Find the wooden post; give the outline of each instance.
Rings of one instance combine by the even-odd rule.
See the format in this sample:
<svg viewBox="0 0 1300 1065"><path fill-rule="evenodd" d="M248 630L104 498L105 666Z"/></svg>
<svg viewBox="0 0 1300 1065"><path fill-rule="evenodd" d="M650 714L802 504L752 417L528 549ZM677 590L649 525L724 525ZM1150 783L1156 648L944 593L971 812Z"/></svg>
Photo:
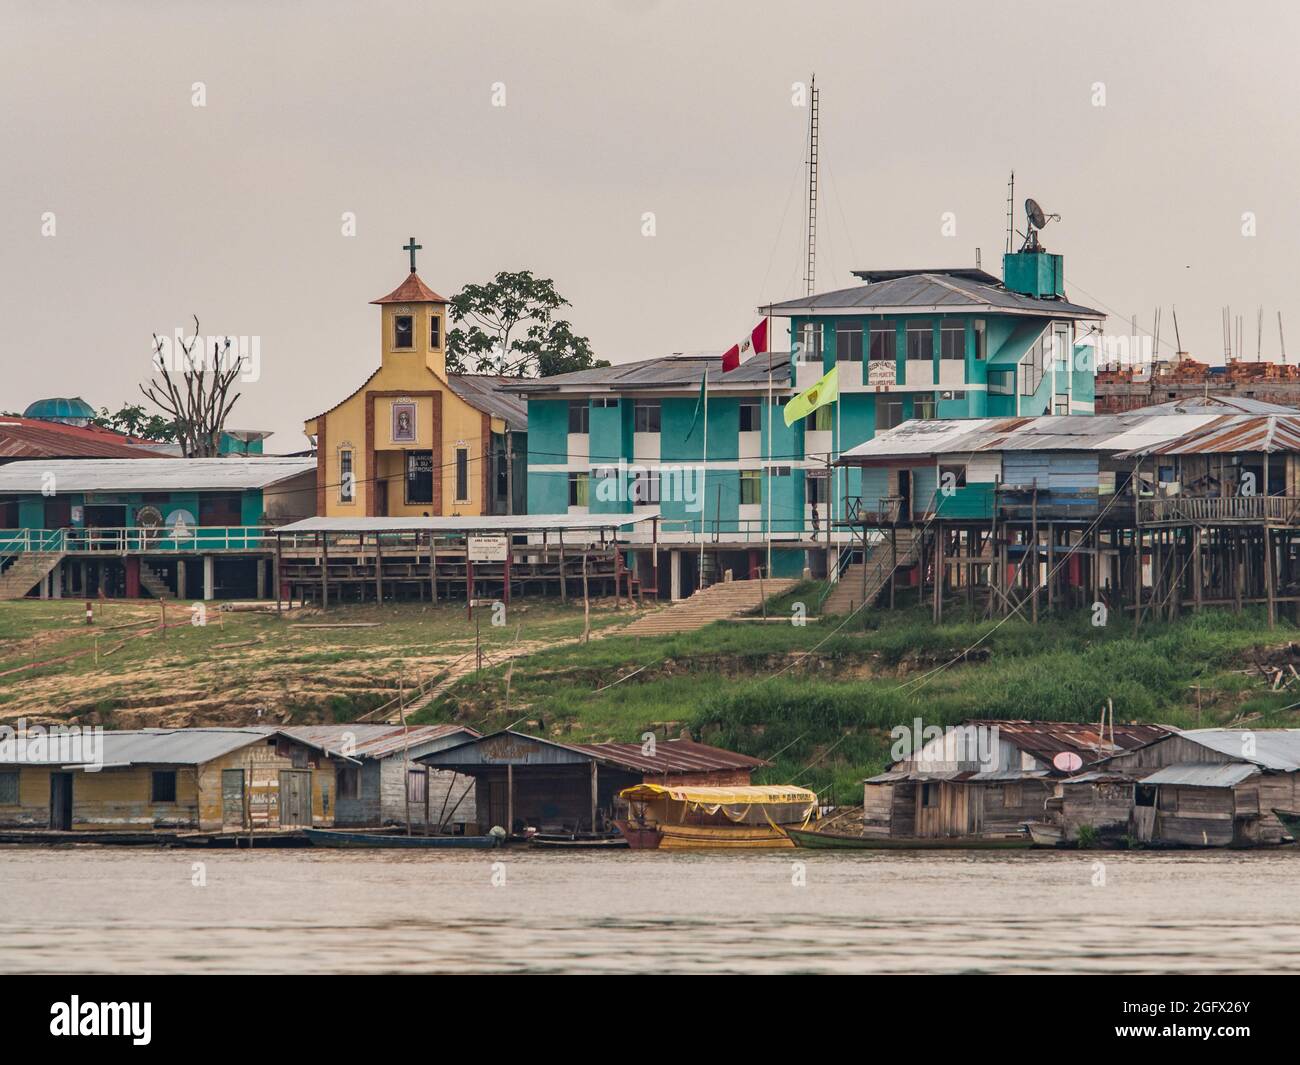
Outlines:
<svg viewBox="0 0 1300 1065"><path fill-rule="evenodd" d="M429 530L429 545L430 591L431 603L436 605L438 601L438 596L436 574L436 536L432 529Z"/></svg>
<svg viewBox="0 0 1300 1065"><path fill-rule="evenodd" d="M590 637L590 612L588 578L588 552L584 549L582 560L582 579L584 618L583 643L589 643Z"/></svg>
<svg viewBox="0 0 1300 1065"><path fill-rule="evenodd" d="M1035 478L1031 500L1031 535L1032 539L1031 550L1032 558L1028 573L1032 588L1031 619L1032 623L1037 624L1038 618L1038 601L1039 575L1040 571L1038 550L1039 542L1039 535L1037 513L1038 491Z"/></svg>
<svg viewBox="0 0 1300 1065"><path fill-rule="evenodd" d="M934 597L933 610L933 620L936 625L942 623L942 606L944 575L944 532L942 523L936 521L935 529L934 575L933 582Z"/></svg>
<svg viewBox="0 0 1300 1065"><path fill-rule="evenodd" d="M381 533L376 531L374 535L375 551L375 600L377 606L382 605L383 592L382 579L382 556Z"/></svg>
<svg viewBox="0 0 1300 1065"><path fill-rule="evenodd" d="M614 556L615 570L615 610L621 609L621 588L622 566L622 557L616 540L613 540L612 547Z"/></svg>
<svg viewBox="0 0 1300 1065"><path fill-rule="evenodd" d="M565 569L566 565L563 529L558 530L559 550L560 597L562 602L567 602L567 582Z"/></svg>
<svg viewBox="0 0 1300 1065"><path fill-rule="evenodd" d="M891 611L895 608L896 575L897 565L897 525L892 525L890 531L891 572L889 578L889 604Z"/></svg>
<svg viewBox="0 0 1300 1065"><path fill-rule="evenodd" d="M504 578L504 594L503 601L507 607L510 603L511 585L512 545L510 541L510 535L507 531L506 535L507 547L505 557L503 570Z"/></svg>
<svg viewBox="0 0 1300 1065"><path fill-rule="evenodd" d="M474 582L473 573L473 563L469 560L468 547L466 543L466 584L467 606L467 619L472 619L473 615L473 586Z"/></svg>
<svg viewBox="0 0 1300 1065"><path fill-rule="evenodd" d="M282 593L281 588L281 538L277 532L275 553L273 578L276 591L276 611L278 617L281 612ZM181 586L181 576L184 572L182 561L178 560L178 590L183 598L183 586Z"/></svg>
<svg viewBox="0 0 1300 1065"><path fill-rule="evenodd" d="M1268 617L1268 625L1270 629L1275 628L1276 620L1275 576L1273 538L1266 519L1262 529L1264 546L1264 560L1263 558Z"/></svg>
<svg viewBox="0 0 1300 1065"><path fill-rule="evenodd" d="M513 763L507 763L507 824L505 827L507 834L507 839L513 833L514 793L513 770Z"/></svg>
<svg viewBox="0 0 1300 1065"><path fill-rule="evenodd" d="M328 569L328 534L323 531L320 535L321 559L322 609L328 608L329 602Z"/></svg>
<svg viewBox="0 0 1300 1065"><path fill-rule="evenodd" d="M591 830L593 834L597 831L596 822L598 787L598 763L593 759L590 765L590 820Z"/></svg>

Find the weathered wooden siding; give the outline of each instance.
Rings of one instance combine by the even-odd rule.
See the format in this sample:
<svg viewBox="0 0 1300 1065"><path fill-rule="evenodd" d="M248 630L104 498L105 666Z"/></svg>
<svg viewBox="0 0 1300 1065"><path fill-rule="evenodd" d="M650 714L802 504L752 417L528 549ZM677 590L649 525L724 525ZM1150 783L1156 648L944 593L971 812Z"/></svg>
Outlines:
<svg viewBox="0 0 1300 1065"><path fill-rule="evenodd" d="M1121 782L1086 782L1077 784L1062 783L1057 790L1061 801L1057 820L1068 839L1077 839L1080 826L1089 825L1104 835L1121 835L1130 831L1134 791L1133 785Z"/></svg>
<svg viewBox="0 0 1300 1065"><path fill-rule="evenodd" d="M258 742L202 765L199 772L200 830L218 831L225 827L232 829L247 828L268 830L281 828L280 775L282 771L305 770L311 773L311 818L313 827L330 827L335 823L336 777L334 761L316 751L283 739L270 742ZM245 819L241 825L226 824L223 818L222 770L243 770L246 794Z"/></svg>

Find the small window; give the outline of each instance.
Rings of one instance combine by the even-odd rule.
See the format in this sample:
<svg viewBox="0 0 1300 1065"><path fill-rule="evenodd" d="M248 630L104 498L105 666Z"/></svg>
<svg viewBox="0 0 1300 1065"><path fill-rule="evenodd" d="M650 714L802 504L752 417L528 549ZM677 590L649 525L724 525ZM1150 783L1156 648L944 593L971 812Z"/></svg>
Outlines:
<svg viewBox="0 0 1300 1065"><path fill-rule="evenodd" d="M965 391L944 390L940 392L939 397L941 401L957 401L964 402L966 398Z"/></svg>
<svg viewBox="0 0 1300 1065"><path fill-rule="evenodd" d="M631 486L632 498L634 505L643 505L658 504L660 500L660 472L641 469L637 472Z"/></svg>
<svg viewBox="0 0 1300 1065"><path fill-rule="evenodd" d="M589 475L585 473L569 473L568 478L568 506L573 507L587 507L589 498Z"/></svg>
<svg viewBox="0 0 1300 1065"><path fill-rule="evenodd" d="M455 453L455 480L456 502L469 502L469 449L464 447L457 447Z"/></svg>
<svg viewBox="0 0 1300 1065"><path fill-rule="evenodd" d="M573 434L587 435L589 431L590 417L590 407L587 400L571 400L568 405L568 433Z"/></svg>
<svg viewBox="0 0 1300 1065"><path fill-rule="evenodd" d="M942 359L952 361L964 361L966 353L966 333L964 320L944 320L941 324L940 334L941 348L940 354Z"/></svg>
<svg viewBox="0 0 1300 1065"><path fill-rule="evenodd" d="M761 410L758 401L742 401L739 406L739 432L761 431Z"/></svg>
<svg viewBox="0 0 1300 1065"><path fill-rule="evenodd" d="M19 771L5 771L0 773L0 806L7 805L19 805Z"/></svg>
<svg viewBox="0 0 1300 1065"><path fill-rule="evenodd" d="M413 317L409 315L397 315L394 319L394 348L399 349L411 349L413 345Z"/></svg>
<svg viewBox="0 0 1300 1065"><path fill-rule="evenodd" d="M836 330L836 356L837 362L863 362L863 335L861 323L838 323Z"/></svg>
<svg viewBox="0 0 1300 1065"><path fill-rule="evenodd" d="M810 322L800 325L798 346L799 352L799 361L806 363L813 363L822 361L822 333L820 324Z"/></svg>
<svg viewBox="0 0 1300 1065"><path fill-rule="evenodd" d="M1070 398L1068 394L1056 394L1054 402L1054 413L1058 415L1066 415L1070 414Z"/></svg>
<svg viewBox="0 0 1300 1065"><path fill-rule="evenodd" d="M967 483L967 467L963 464L939 465L939 480L940 488L956 488L965 487Z"/></svg>
<svg viewBox="0 0 1300 1065"><path fill-rule="evenodd" d="M599 408L617 408L619 403L618 398L606 397L598 397L591 401L592 406Z"/></svg>
<svg viewBox="0 0 1300 1065"><path fill-rule="evenodd" d="M933 420L936 416L936 403L934 395L922 393L915 396L913 400L913 418L920 420Z"/></svg>
<svg viewBox="0 0 1300 1065"><path fill-rule="evenodd" d="M361 794L361 776L359 767L344 767L338 769L336 773L338 798L342 800L346 799L350 800L359 799Z"/></svg>
<svg viewBox="0 0 1300 1065"><path fill-rule="evenodd" d="M931 782L923 782L921 785L921 805L925 808L935 808L939 806L940 784Z"/></svg>
<svg viewBox="0 0 1300 1065"><path fill-rule="evenodd" d="M762 499L761 470L740 470L740 505L747 505L761 504Z"/></svg>
<svg viewBox="0 0 1300 1065"><path fill-rule="evenodd" d="M788 477L792 475L792 467L787 466L768 466L768 472L769 478L776 477Z"/></svg>
<svg viewBox="0 0 1300 1065"><path fill-rule="evenodd" d="M1154 807L1156 804L1156 786L1139 784L1135 786L1135 805L1143 807Z"/></svg>
<svg viewBox="0 0 1300 1065"><path fill-rule="evenodd" d="M892 362L896 361L897 333L893 323L883 323L878 325L871 325L869 333L870 340L869 349L869 357L871 362Z"/></svg>
<svg viewBox="0 0 1300 1065"><path fill-rule="evenodd" d="M659 401L636 401L634 408L634 432L641 433L659 433L661 422L661 409Z"/></svg>
<svg viewBox="0 0 1300 1065"><path fill-rule="evenodd" d="M152 771L151 802L156 803L175 803L177 794L177 771Z"/></svg>
<svg viewBox="0 0 1300 1065"><path fill-rule="evenodd" d="M977 319L973 321L975 341L975 349L974 356L976 360L985 360L987 353L986 324L984 320Z"/></svg>
<svg viewBox="0 0 1300 1065"><path fill-rule="evenodd" d="M436 350L440 349L442 341L441 330L441 317L438 315L432 315L430 319L430 345L431 349Z"/></svg>
<svg viewBox="0 0 1300 1065"><path fill-rule="evenodd" d="M408 770L407 779L407 796L411 804L424 805L427 793L427 770Z"/></svg>
<svg viewBox="0 0 1300 1065"><path fill-rule="evenodd" d="M339 453L339 501L344 502L353 502L355 498L355 478L353 458L355 453L350 449L341 449Z"/></svg>
<svg viewBox="0 0 1300 1065"><path fill-rule="evenodd" d="M812 416L812 430L821 432L832 431L834 422L834 406L829 403L815 409Z"/></svg>
<svg viewBox="0 0 1300 1065"><path fill-rule="evenodd" d="M996 395L1014 395L1014 370L994 370L990 369L987 376L988 386L988 393Z"/></svg>
<svg viewBox="0 0 1300 1065"><path fill-rule="evenodd" d="M908 322L906 327L907 349L907 359L914 361L931 360L933 356L933 330L931 321L926 320Z"/></svg>
<svg viewBox="0 0 1300 1065"><path fill-rule="evenodd" d="M898 399L877 401L876 415L876 431L893 428L901 423L903 419L903 402Z"/></svg>

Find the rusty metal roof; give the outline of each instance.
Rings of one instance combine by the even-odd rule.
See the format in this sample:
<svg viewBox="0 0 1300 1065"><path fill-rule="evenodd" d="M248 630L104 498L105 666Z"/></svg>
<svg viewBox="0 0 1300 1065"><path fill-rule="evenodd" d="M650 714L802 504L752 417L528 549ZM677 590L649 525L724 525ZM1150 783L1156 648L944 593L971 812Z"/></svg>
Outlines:
<svg viewBox="0 0 1300 1065"><path fill-rule="evenodd" d="M1259 766L1249 763L1225 763L1219 764L1189 763L1166 766L1140 779L1141 784L1158 784L1199 787L1231 787L1260 772Z"/></svg>
<svg viewBox="0 0 1300 1065"><path fill-rule="evenodd" d="M1116 723L1113 729L1113 746L1110 726L1106 727L1104 738L1097 723L979 719L965 721L961 724L997 728L1000 739L1048 764L1058 753L1069 752L1078 754L1086 764L1120 752L1144 746L1169 734L1170 730L1158 725Z"/></svg>
<svg viewBox="0 0 1300 1065"><path fill-rule="evenodd" d="M720 771L730 769L750 769L771 765L768 761L685 739L671 739L655 743L653 755L643 754L643 745L639 743L604 742L589 744L568 744L572 748L592 754L599 758L645 774L665 774Z"/></svg>
<svg viewBox="0 0 1300 1065"><path fill-rule="evenodd" d="M76 426L44 420L5 416L0 418L0 460L38 458L158 458L160 445L93 426Z"/></svg>
<svg viewBox="0 0 1300 1065"><path fill-rule="evenodd" d="M1170 440L1127 452L1119 457L1134 458L1147 455L1210 454L1300 452L1300 413L1293 415L1224 415L1203 426L1194 428Z"/></svg>
<svg viewBox="0 0 1300 1065"><path fill-rule="evenodd" d="M467 726L455 724L416 725L405 728L399 725L356 723L292 726L281 729L288 735L332 752L344 752L355 758L382 759L394 754L401 754L407 746L412 752L429 753L430 743L437 749L477 737L481 734ZM441 745L436 745L437 741L448 741Z"/></svg>

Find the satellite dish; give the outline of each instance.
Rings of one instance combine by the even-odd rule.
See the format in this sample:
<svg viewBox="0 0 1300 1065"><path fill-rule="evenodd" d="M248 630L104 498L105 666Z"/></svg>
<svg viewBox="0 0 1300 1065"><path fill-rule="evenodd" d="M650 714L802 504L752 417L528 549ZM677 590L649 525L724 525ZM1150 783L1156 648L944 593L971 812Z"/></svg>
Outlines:
<svg viewBox="0 0 1300 1065"><path fill-rule="evenodd" d="M1048 217L1036 200L1030 198L1025 201L1025 210L1030 224L1039 229L1043 228L1048 223Z"/></svg>
<svg viewBox="0 0 1300 1065"><path fill-rule="evenodd" d="M1081 768L1083 764L1082 759L1077 753L1068 751L1063 751L1056 754L1053 759L1053 764L1055 768L1063 772L1071 773L1076 771Z"/></svg>

